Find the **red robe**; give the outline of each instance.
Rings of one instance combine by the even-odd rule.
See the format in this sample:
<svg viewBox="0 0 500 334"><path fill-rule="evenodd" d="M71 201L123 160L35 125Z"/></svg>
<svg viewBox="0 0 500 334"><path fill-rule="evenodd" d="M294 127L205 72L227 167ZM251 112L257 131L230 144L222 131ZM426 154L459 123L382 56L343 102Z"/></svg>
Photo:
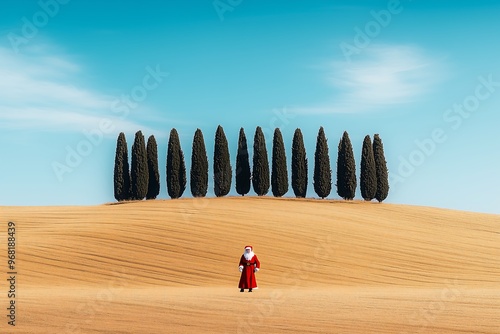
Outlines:
<svg viewBox="0 0 500 334"><path fill-rule="evenodd" d="M243 271L242 271L239 283L238 288L243 289L257 288L257 285L254 271L256 267L260 269L260 262L255 254L248 262L242 254L239 264L239 266L243 266Z"/></svg>

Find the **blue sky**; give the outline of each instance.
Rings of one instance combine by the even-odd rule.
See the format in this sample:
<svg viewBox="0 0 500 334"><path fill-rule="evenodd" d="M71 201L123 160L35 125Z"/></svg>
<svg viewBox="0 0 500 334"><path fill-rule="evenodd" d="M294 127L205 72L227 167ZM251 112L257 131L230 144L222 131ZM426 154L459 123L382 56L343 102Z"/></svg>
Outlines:
<svg viewBox="0 0 500 334"><path fill-rule="evenodd" d="M495 140L500 120L500 46L498 42L500 4L495 1L318 1L207 0L203 1L97 1L63 0L21 1L7 0L0 16L0 137L3 144L0 180L0 204L5 205L87 205L114 201L112 178L117 135L121 131L126 133L129 147L137 130L157 137L162 180L160 198L167 198L165 187L165 154L170 128L177 128L189 167L192 140L196 127L203 130L210 160L213 152L213 138L218 124L224 126L234 164L239 128L243 126L251 143L257 125L263 127L270 154L273 129L280 126L289 154L294 129L302 128L308 155L311 181L317 130L322 125L328 138L334 178L338 142L344 130L349 132L358 166L364 135L379 133L383 141L391 180L388 202L431 206L500 214L500 141ZM310 183L308 197L316 196ZM338 198L334 186L330 198Z"/></svg>

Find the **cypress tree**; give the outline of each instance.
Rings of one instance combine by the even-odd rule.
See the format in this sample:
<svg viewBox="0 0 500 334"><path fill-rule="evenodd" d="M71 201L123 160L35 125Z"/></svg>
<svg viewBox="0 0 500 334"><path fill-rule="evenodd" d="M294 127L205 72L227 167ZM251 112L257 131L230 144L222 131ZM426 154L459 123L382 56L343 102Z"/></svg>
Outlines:
<svg viewBox="0 0 500 334"><path fill-rule="evenodd" d="M145 144L144 137L141 131L137 131L135 135L135 139L132 148L131 175L131 192L132 198L136 200L140 200L144 199L147 193L148 189L149 178L147 157Z"/></svg>
<svg viewBox="0 0 500 334"><path fill-rule="evenodd" d="M170 133L167 152L166 177L167 181L167 187L168 195L173 199L181 197L185 189L186 185L186 171L183 152L182 151L178 134L176 129L174 127Z"/></svg>
<svg viewBox="0 0 500 334"><path fill-rule="evenodd" d="M243 196L249 192L251 183L251 179L247 141L243 128L240 128L239 135L238 144L238 148L236 160L236 175L235 180L237 193Z"/></svg>
<svg viewBox="0 0 500 334"><path fill-rule="evenodd" d="M370 136L366 135L364 139L362 149L360 179L360 188L362 197L367 201L371 201L375 197L377 188L377 182L375 161L373 152L373 148Z"/></svg>
<svg viewBox="0 0 500 334"><path fill-rule="evenodd" d="M344 199L348 200L352 200L354 197L357 184L356 178L355 163L352 145L347 132L345 130L339 144L338 148L337 171L337 191L338 195Z"/></svg>
<svg viewBox="0 0 500 334"><path fill-rule="evenodd" d="M146 149L147 153L148 175L149 175L148 190L146 195L146 199L155 199L158 195L160 191L160 178L159 173L158 164L157 143L155 138L152 134L148 139Z"/></svg>
<svg viewBox="0 0 500 334"><path fill-rule="evenodd" d="M272 192L275 197L282 197L288 190L288 176L286 158L286 154L283 140L281 132L277 127L274 132L273 141L272 171L271 172L271 182Z"/></svg>
<svg viewBox="0 0 500 334"><path fill-rule="evenodd" d="M114 172L114 196L117 201L122 201L130 199L130 175L128 157L128 150L125 135L122 131L117 138L117 143L115 159Z"/></svg>
<svg viewBox="0 0 500 334"><path fill-rule="evenodd" d="M317 195L323 198L327 197L331 191L331 175L330 160L329 156L327 140L324 131L323 127L320 127L317 138L315 157L314 175L313 176L314 189Z"/></svg>
<svg viewBox="0 0 500 334"><path fill-rule="evenodd" d="M207 191L208 187L208 161L203 135L201 129L197 129L194 136L192 149L192 153L190 175L190 182L191 194L195 197L202 197L206 196Z"/></svg>
<svg viewBox="0 0 500 334"><path fill-rule="evenodd" d="M228 144L223 128L219 125L217 128L215 137L214 158L214 192L217 197L221 197L227 195L230 191L232 175L232 168L230 164L230 157L229 153Z"/></svg>
<svg viewBox="0 0 500 334"><path fill-rule="evenodd" d="M383 144L378 134L374 134L373 151L375 161L377 184L377 189L375 197L380 203L387 198L389 190L388 171L387 167L384 153Z"/></svg>
<svg viewBox="0 0 500 334"><path fill-rule="evenodd" d="M308 170L306 153L304 145L302 133L300 129L296 129L294 134L292 146L292 160L291 164L292 176L291 175L292 188L296 197L306 197L308 178Z"/></svg>
<svg viewBox="0 0 500 334"><path fill-rule="evenodd" d="M254 138L253 155L253 162L252 183L254 190L258 196L262 196L266 194L269 190L270 183L269 176L269 165L266 146L265 139L264 135L260 126L257 126Z"/></svg>

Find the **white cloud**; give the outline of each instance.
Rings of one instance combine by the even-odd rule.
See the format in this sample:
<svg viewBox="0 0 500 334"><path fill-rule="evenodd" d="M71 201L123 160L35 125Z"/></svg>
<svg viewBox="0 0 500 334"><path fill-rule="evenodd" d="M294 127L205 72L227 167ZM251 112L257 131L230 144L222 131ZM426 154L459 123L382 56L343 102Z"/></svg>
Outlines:
<svg viewBox="0 0 500 334"><path fill-rule="evenodd" d="M326 66L326 80L333 87L332 98L312 106L297 107L295 111L301 113L347 113L368 112L415 101L429 91L442 75L441 59L436 59L427 55L419 48L412 46L373 45L363 51L362 55L350 62L340 61L333 61Z"/></svg>
<svg viewBox="0 0 500 334"><path fill-rule="evenodd" d="M99 127L99 122L104 118L111 120L114 127L120 131L131 132L141 129L148 132L157 132L129 118L112 111L111 106L117 97L105 95L81 87L78 83L78 78L82 70L80 66L61 56L55 54L46 47L36 48L22 54L15 54L9 49L0 46L0 128L26 129L44 131L74 131L79 132ZM148 108L141 104L137 109L131 109L131 113L140 110L141 114Z"/></svg>

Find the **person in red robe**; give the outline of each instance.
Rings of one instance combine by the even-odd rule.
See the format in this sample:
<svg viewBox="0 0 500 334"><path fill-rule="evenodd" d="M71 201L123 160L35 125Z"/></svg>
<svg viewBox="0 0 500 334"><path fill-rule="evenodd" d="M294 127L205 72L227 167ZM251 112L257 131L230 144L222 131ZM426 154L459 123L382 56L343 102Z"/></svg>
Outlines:
<svg viewBox="0 0 500 334"><path fill-rule="evenodd" d="M252 246L245 246L244 252L240 259L239 266L239 270L241 273L241 275L238 287L240 288L240 292L244 292L244 289L248 289L250 293L254 289L258 288L255 276L255 273L260 270L260 263L256 255L254 254Z"/></svg>

